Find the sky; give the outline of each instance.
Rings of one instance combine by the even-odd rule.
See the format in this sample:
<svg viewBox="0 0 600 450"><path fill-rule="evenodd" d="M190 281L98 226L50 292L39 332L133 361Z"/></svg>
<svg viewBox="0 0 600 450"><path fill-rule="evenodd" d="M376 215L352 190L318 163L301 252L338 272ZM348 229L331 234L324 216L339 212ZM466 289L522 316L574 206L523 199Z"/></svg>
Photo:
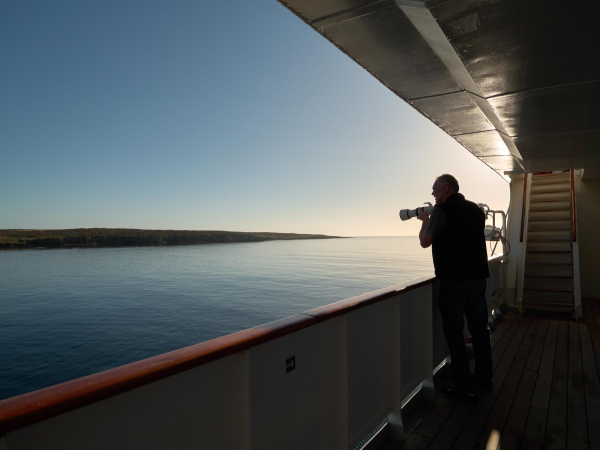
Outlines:
<svg viewBox="0 0 600 450"><path fill-rule="evenodd" d="M509 184L275 0L212 2L186 1L9 1L0 4L0 229L127 228L290 232L351 236L395 236L419 234L419 220L400 222L397 211L430 202L434 177L443 173L454 173L466 198L506 211L509 200Z"/></svg>

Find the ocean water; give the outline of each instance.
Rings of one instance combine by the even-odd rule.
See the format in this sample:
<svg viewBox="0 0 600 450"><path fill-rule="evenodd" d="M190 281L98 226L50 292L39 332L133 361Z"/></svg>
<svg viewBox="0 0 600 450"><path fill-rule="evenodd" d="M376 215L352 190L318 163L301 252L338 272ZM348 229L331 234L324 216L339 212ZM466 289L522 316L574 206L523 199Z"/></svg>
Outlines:
<svg viewBox="0 0 600 450"><path fill-rule="evenodd" d="M416 237L371 237L323 240L275 241L257 243L221 244L186 246L2 251L0 257L0 399L6 398L139 360L275 320L316 307L433 274L430 249L422 250Z"/></svg>

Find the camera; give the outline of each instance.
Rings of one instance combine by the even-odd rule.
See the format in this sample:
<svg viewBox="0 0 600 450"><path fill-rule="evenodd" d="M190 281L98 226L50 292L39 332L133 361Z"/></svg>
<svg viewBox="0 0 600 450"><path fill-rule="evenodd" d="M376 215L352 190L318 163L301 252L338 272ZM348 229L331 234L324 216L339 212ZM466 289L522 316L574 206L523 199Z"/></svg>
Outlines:
<svg viewBox="0 0 600 450"><path fill-rule="evenodd" d="M433 205L428 202L424 202L429 206L414 208L416 209L406 209L400 210L399 215L401 220L404 221L408 220L414 217L417 217L419 213L419 209L421 209L426 213L430 215L433 209Z"/></svg>

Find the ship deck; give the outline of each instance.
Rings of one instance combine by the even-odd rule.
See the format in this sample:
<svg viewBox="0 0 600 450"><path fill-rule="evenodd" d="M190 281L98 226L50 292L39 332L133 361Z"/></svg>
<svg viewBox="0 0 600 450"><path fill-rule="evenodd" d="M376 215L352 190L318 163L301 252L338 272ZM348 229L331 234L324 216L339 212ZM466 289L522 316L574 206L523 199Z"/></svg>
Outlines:
<svg viewBox="0 0 600 450"><path fill-rule="evenodd" d="M401 449L407 450L474 449L587 449L600 448L600 383L599 379L600 357L600 300L583 300L584 312L580 321L537 315L522 315L508 312L491 335L494 367L494 390L481 395L476 401L460 400L442 395L409 437ZM382 448L386 450L394 448L388 445Z"/></svg>

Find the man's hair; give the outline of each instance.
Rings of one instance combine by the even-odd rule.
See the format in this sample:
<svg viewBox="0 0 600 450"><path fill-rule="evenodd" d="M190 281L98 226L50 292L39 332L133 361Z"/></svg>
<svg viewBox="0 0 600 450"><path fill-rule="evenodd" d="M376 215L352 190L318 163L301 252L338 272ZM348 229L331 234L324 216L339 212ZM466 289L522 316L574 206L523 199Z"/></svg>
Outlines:
<svg viewBox="0 0 600 450"><path fill-rule="evenodd" d="M459 191L459 184L457 178L455 177L451 174L442 174L435 179L435 182L444 183L448 185L454 192L458 193Z"/></svg>

